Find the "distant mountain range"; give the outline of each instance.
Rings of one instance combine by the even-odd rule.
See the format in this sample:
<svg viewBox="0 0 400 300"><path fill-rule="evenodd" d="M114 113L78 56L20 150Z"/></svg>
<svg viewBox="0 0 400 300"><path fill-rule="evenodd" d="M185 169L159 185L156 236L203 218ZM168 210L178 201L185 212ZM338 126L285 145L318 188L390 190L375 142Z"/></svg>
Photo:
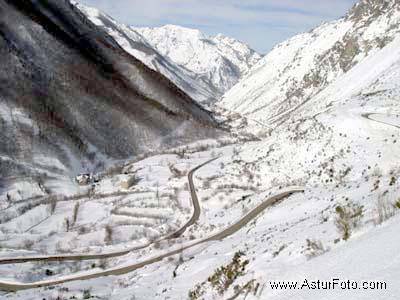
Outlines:
<svg viewBox="0 0 400 300"><path fill-rule="evenodd" d="M96 9L77 4L93 23L103 28L128 52L143 62L149 67L163 74L193 98L202 103L212 103L219 99L222 95L240 80L245 73L261 59L261 55L257 53L245 44L234 39L220 35L210 37L197 30L174 25L168 25L156 28L138 28L120 24L109 16Z"/></svg>

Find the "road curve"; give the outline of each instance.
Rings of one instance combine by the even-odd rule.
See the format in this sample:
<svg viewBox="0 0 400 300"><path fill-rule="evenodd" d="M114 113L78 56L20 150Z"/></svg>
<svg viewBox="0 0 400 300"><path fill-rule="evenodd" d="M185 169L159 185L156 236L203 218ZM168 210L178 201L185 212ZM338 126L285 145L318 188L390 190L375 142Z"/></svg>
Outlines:
<svg viewBox="0 0 400 300"><path fill-rule="evenodd" d="M180 236L185 232L187 228L191 226L198 221L201 211L200 203L199 202L196 191L193 181L193 174L198 170L204 166L218 159L220 157L216 157L202 164L191 170L188 174L188 180L191 196L194 209L192 216L188 222L178 230L172 234L165 239L176 238Z"/></svg>
<svg viewBox="0 0 400 300"><path fill-rule="evenodd" d="M207 242L221 240L235 233L245 226L267 208L275 204L285 198L295 193L304 192L303 188L297 187L278 194L269 198L251 211L235 223L222 231L204 239L197 241L178 249L173 250L141 262L125 266L113 268L99 272L83 275L71 275L58 279L28 283L10 282L0 281L0 290L7 291L16 291L51 286L73 281L87 280L106 276L117 275L122 275L160 261L166 258L180 253L185 250Z"/></svg>
<svg viewBox="0 0 400 300"><path fill-rule="evenodd" d="M371 121L387 125L388 126L390 126L400 129L400 126L398 125L391 124L371 118L371 116L376 115L381 115L383 114L375 113L365 113L361 115L362 117Z"/></svg>
<svg viewBox="0 0 400 300"><path fill-rule="evenodd" d="M153 244L166 240L174 239L179 237L191 226L198 221L201 211L201 209L193 181L193 176L196 171L208 164L218 159L220 157L216 157L205 162L191 170L188 174L188 179L192 202L194 207L193 213L189 221L183 225L180 229L169 235L143 245L131 248L125 250L98 254L88 254L54 255L46 255L32 256L9 258L0 258L0 264L17 264L29 262L36 262L73 261L91 260L98 259L103 259L117 257L129 254L128 253L146 248Z"/></svg>

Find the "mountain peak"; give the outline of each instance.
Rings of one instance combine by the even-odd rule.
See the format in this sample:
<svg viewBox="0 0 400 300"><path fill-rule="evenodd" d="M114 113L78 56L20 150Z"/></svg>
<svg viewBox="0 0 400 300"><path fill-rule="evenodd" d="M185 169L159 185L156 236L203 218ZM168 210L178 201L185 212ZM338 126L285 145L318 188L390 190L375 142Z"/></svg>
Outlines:
<svg viewBox="0 0 400 300"><path fill-rule="evenodd" d="M347 16L348 19L354 21L359 21L371 19L394 10L400 10L400 0L361 0L352 7L348 13Z"/></svg>
<svg viewBox="0 0 400 300"><path fill-rule="evenodd" d="M186 27L180 25L174 24L168 24L158 27L151 27L154 28L161 28L172 31L177 31L194 32L200 32L200 30L194 28Z"/></svg>
<svg viewBox="0 0 400 300"><path fill-rule="evenodd" d="M214 37L210 37L196 29L187 28L182 26L169 24L161 27L147 28L140 28L132 27L132 29L141 34L154 49L178 65L198 75L198 80L208 82L215 92L217 98L229 89L257 62L261 59L261 56L245 44L232 38L219 34Z"/></svg>
<svg viewBox="0 0 400 300"><path fill-rule="evenodd" d="M184 27L180 25L171 24L167 24L160 27L154 27L150 29L154 29L158 28L160 30L164 31L166 34L171 35L183 35L187 38L207 38L207 36L203 34L200 30L192 28L186 27Z"/></svg>

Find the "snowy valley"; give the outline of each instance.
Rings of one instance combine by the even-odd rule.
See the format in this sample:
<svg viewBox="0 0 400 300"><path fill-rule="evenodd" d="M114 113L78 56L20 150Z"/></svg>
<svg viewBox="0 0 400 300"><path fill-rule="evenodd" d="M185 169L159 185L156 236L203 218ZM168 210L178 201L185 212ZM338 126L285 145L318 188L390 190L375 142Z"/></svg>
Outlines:
<svg viewBox="0 0 400 300"><path fill-rule="evenodd" d="M76 158L79 167L71 168L56 156L42 159L43 164L59 166L52 169L42 168L48 175L32 180L23 180L17 169L13 174L20 180L0 180L0 297L6 299L141 299L344 299L397 299L400 294L400 239L398 233L400 226L400 2L396 0L361 0L340 20L325 24L280 44L263 58L234 40L220 36L213 38L211 50L201 50L206 38L197 31L171 26L156 28L132 28L119 24L99 11L78 5L92 23L104 30L128 53L154 71L158 71L184 91L174 91L166 95L148 92L146 101L155 98L174 111L162 118L181 129L169 135L179 143L150 144L146 150L128 157L112 157L98 151L95 159L105 161L103 168L91 169L90 180L80 185L73 178L91 162L85 156ZM357 288L327 290L276 288L278 282L330 281L334 280L358 282ZM27 113L11 114L9 107L0 104L0 116L6 130L16 124L22 128L36 122ZM209 113L182 96L185 91L193 99L207 103L210 96L217 98L226 91ZM0 148L3 169L8 161L21 161L30 168L38 167L25 157L12 157L9 150ZM169 118L180 113L179 103L186 103L186 113L197 117L195 125ZM235 73L223 66L223 56L235 64ZM154 87L153 77L141 75L147 87ZM191 47L204 53L204 57L192 52ZM130 70L126 78L135 78L136 73ZM156 129L150 139L165 129ZM193 88L192 93L185 88L185 84Z"/></svg>

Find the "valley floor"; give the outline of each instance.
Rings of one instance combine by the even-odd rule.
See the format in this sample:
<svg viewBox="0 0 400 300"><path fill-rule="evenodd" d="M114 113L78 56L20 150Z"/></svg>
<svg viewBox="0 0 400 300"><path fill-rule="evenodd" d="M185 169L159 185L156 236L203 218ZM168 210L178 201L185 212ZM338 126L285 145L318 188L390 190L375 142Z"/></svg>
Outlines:
<svg viewBox="0 0 400 300"><path fill-rule="evenodd" d="M399 182L398 151L397 140L400 136L396 114L370 114L339 108L336 113L322 114L315 118L300 122L300 127L307 131L307 140L300 136L292 137L293 131L288 130L286 138L282 133L259 141L245 142L222 146L214 141L204 141L175 150L176 154L160 154L127 164L120 172L103 177L90 196L58 200L56 204L35 202L20 215L12 215L0 225L2 245L1 257L14 257L56 253L100 253L123 250L149 243L148 247L117 257L97 260L62 262L32 262L14 265L0 265L0 281L21 282L50 281L71 276L82 276L139 263L175 250L176 254L126 274L70 282L55 286L2 294L5 299L55 299L84 298L89 295L102 299L188 299L242 299L288 299L374 299L385 294L384 299L395 299L400 291L396 283L400 277L398 270L400 259L397 249ZM321 280L331 280L335 278L342 280L385 282L386 290L281 290L272 288L274 283ZM229 227L273 195L279 194L292 186L305 186L304 193L294 194L268 207L242 228L221 240L212 240L181 250ZM206 161L218 157L194 173L194 181L201 208L200 219L177 239L150 243L175 231L189 220L193 213L187 175L190 170ZM120 187L133 176L137 179L128 190ZM230 267L236 270L232 278L225 273ZM341 131L351 119L351 130ZM67 231L66 218L70 223ZM12 204L5 212L14 208Z"/></svg>

